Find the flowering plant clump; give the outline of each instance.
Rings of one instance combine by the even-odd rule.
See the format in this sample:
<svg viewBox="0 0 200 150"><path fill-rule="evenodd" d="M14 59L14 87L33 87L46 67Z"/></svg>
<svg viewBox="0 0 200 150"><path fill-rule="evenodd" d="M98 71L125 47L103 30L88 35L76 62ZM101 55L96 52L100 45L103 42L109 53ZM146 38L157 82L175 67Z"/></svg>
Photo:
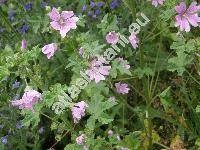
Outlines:
<svg viewBox="0 0 200 150"><path fill-rule="evenodd" d="M78 123L78 122L81 118L85 116L85 110L88 106L84 101L80 101L82 102L79 102L75 104L74 105L72 109L72 113L74 121L74 123Z"/></svg>
<svg viewBox="0 0 200 150"><path fill-rule="evenodd" d="M18 106L20 110L21 109L29 109L33 111L34 113L33 105L37 103L41 98L41 93L38 92L34 90L28 90L27 92L26 90L22 97L23 98L19 100L15 100L11 101L11 104L14 106Z"/></svg>
<svg viewBox="0 0 200 150"><path fill-rule="evenodd" d="M56 30L59 30L62 38L64 38L68 32L72 29L76 29L77 25L76 27L76 22L77 22L79 18L74 16L74 15L73 11L62 11L62 12L60 15L57 9L55 8L54 7L50 13L49 12L49 16L51 20L51 22L50 23L52 28Z"/></svg>
<svg viewBox="0 0 200 150"><path fill-rule="evenodd" d="M42 52L47 55L47 58L50 59L54 54L56 50L57 52L57 44L56 43L53 43L46 45L42 48Z"/></svg>
<svg viewBox="0 0 200 150"><path fill-rule="evenodd" d="M90 78L92 80L94 79L96 83L100 82L101 80L105 80L105 76L108 76L109 75L109 71L111 68L111 66L103 66L103 64L104 62L94 59L90 64L90 68L86 71L86 73Z"/></svg>
<svg viewBox="0 0 200 150"><path fill-rule="evenodd" d="M196 150L200 149L200 41L200 5L199 0L79 0L54 0L50 1L44 0L29 0L25 1L13 0L0 0L0 150L87 150L158 150L162 149L177 150Z"/></svg>

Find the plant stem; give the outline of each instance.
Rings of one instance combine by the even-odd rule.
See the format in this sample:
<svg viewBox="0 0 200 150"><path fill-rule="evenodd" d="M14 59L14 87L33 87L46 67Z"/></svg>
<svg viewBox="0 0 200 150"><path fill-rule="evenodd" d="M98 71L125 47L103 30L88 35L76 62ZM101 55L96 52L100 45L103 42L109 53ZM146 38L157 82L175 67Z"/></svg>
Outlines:
<svg viewBox="0 0 200 150"><path fill-rule="evenodd" d="M150 114L151 98L150 94L151 95L150 91L151 92L149 89L148 79L144 77L143 83L143 87L145 91L146 107L146 119L144 120L144 124L146 129L146 133L148 141L148 144L147 149L150 150L152 149L152 124ZM144 52L142 46L141 48L142 44L141 44L139 48L140 54L140 65L142 68L145 67L144 58Z"/></svg>

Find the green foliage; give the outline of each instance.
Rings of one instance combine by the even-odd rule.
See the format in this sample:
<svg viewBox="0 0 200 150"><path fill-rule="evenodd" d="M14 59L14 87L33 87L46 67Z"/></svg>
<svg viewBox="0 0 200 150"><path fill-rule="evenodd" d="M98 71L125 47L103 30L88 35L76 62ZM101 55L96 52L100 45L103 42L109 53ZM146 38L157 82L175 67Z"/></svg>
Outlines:
<svg viewBox="0 0 200 150"><path fill-rule="evenodd" d="M103 36L105 36L108 32L113 31L118 31L119 29L117 25L117 16L113 15L115 16L111 16L107 14L106 14L101 21L101 23L97 25L97 28L100 28L102 32Z"/></svg>
<svg viewBox="0 0 200 150"><path fill-rule="evenodd" d="M154 76L154 73L152 69L148 67L140 68L140 67L136 69L135 68L134 72L139 78L140 79L144 77L145 76Z"/></svg>
<svg viewBox="0 0 200 150"><path fill-rule="evenodd" d="M174 71L172 72L176 71L179 73L177 74L181 76L185 70L185 67L190 64L192 63L193 58L189 55L185 53L182 51L178 52L177 53L177 57L173 57L168 60L169 65L168 68L169 71Z"/></svg>
<svg viewBox="0 0 200 150"><path fill-rule="evenodd" d="M113 59L112 66L112 67L110 71L110 76L113 78L115 78L119 75L117 74L122 75L127 75L131 76L132 75L130 71L128 70L130 69L126 69L124 66L128 65L128 61L126 60L125 59L124 63L120 63L119 61L115 59L114 61Z"/></svg>
<svg viewBox="0 0 200 150"><path fill-rule="evenodd" d="M174 26L177 13L175 7L181 2L177 0L166 0L163 5L153 6L151 1L127 0L121 1L116 8L112 8L112 0L105 1L103 6L98 6L100 1L95 0L95 5L92 9L90 2L86 0L79 1L53 0L47 2L47 7L41 7L41 1L33 1L30 9L26 10L28 1L9 0L5 3L0 2L0 124L0 137L7 137L8 142L4 144L0 140L0 150L22 150L31 149L35 150L52 148L56 149L75 150L89 149L100 150L108 150L128 148L132 150L159 149L200 149L200 105L199 101L200 93L200 47L199 28L191 26L190 32L180 31L179 27ZM79 71L84 71L91 67L91 61L104 53L107 48L113 45L106 43L106 35L112 31L122 33L128 39L130 35L129 26L133 23L138 22L137 18L143 21L140 12L145 14L150 20L148 24L140 27L140 32L136 35L139 40L138 47L134 49L131 44L127 44L123 47L118 45L120 50L115 59L110 62L111 69L105 79L97 83L93 80L87 84L74 99L69 98L68 89L77 84L77 79L83 78ZM58 8L60 13L64 11L73 11L75 16L79 17L76 29L70 29L65 38L61 38L59 31L53 29L50 25L51 20L48 14L53 7ZM41 101L33 105L34 112L28 109L20 109L16 106L12 106L11 100L21 100L27 86L32 88L42 94ZM47 59L46 55L42 51L42 47L51 43L57 43L58 47L51 59ZM84 110L77 110L78 123L74 123L74 114L71 109L76 106L74 104L83 100L89 106ZM116 82L127 83L129 90L127 94L118 94L115 86ZM76 138L82 134L86 135L81 144L77 144ZM21 45L22 38L27 40L27 47L22 50ZM117 58L124 58L124 63L120 62ZM192 1L186 0L187 8ZM99 74L98 70L93 69L95 75ZM86 11L82 10L83 5L87 6ZM83 55L78 51L83 47ZM25 24L28 31L22 30ZM20 121L24 127L17 126ZM16 12L12 18L12 11ZM130 64L130 69L125 68ZM106 70L101 70L104 75ZM65 20L60 19L59 23ZM43 127L44 131L39 130Z"/></svg>
<svg viewBox="0 0 200 150"><path fill-rule="evenodd" d="M109 117L109 116L105 111L111 108L117 104L116 102L103 101L104 99L105 98L101 95L96 93L96 94L91 97L92 101L89 103L89 107L88 111L91 115L91 116L87 121L87 126L90 130L94 130L95 126L95 124L96 120L97 120L103 124L107 124L111 122L112 120L113 122L113 118Z"/></svg>

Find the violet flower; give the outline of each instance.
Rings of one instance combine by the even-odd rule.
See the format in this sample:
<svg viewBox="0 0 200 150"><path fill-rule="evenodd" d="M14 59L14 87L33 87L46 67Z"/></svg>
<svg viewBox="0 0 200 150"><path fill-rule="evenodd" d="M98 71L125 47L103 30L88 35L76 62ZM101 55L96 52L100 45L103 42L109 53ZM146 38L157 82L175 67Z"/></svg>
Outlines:
<svg viewBox="0 0 200 150"><path fill-rule="evenodd" d="M200 5L196 6L197 4L197 2L192 2L187 10L185 2L181 2L178 6L175 7L175 11L176 10L178 14L175 18L176 19L175 24L176 27L180 26L180 30L183 31L189 32L190 30L190 24L195 27L197 27L198 26L200 21L200 17L199 17L197 12L200 11Z"/></svg>
<svg viewBox="0 0 200 150"><path fill-rule="evenodd" d="M76 24L79 19L78 17L75 17L73 11L62 11L60 15L58 11L56 8L53 8L51 12L48 14L51 20L50 24L53 29L60 31L61 37L64 38L68 32L72 29L76 29L77 28Z"/></svg>
<svg viewBox="0 0 200 150"><path fill-rule="evenodd" d="M50 43L52 44L48 44L43 47L42 50L43 53L46 54L48 59L52 59L51 58L57 50L58 48L56 43Z"/></svg>
<svg viewBox="0 0 200 150"><path fill-rule="evenodd" d="M152 6L153 4L156 8L158 5L158 4L163 5L165 0L152 0Z"/></svg>
<svg viewBox="0 0 200 150"><path fill-rule="evenodd" d="M139 40L136 36L134 32L129 36L129 40L134 49L136 49L138 46Z"/></svg>
<svg viewBox="0 0 200 150"><path fill-rule="evenodd" d="M27 45L26 39L23 39L21 43L21 47L22 49L26 49Z"/></svg>
<svg viewBox="0 0 200 150"><path fill-rule="evenodd" d="M84 101L80 101L82 102L75 103L71 110L72 111L72 115L74 120L74 123L78 123L78 122L81 118L85 116L85 111L88 106Z"/></svg>
<svg viewBox="0 0 200 150"><path fill-rule="evenodd" d="M115 31L111 31L113 32L109 32L106 36L106 39L107 43L112 44L116 44L119 40L119 36Z"/></svg>
<svg viewBox="0 0 200 150"><path fill-rule="evenodd" d="M82 145L84 142L86 137L85 134L81 134L80 136L76 138L76 142L78 145Z"/></svg>
<svg viewBox="0 0 200 150"><path fill-rule="evenodd" d="M96 83L98 83L102 80L105 80L105 76L108 76L109 75L109 71L111 68L111 66L103 66L103 62L99 60L94 59L90 64L90 67L87 71L86 69L86 73L90 78L92 80L94 79Z"/></svg>
<svg viewBox="0 0 200 150"><path fill-rule="evenodd" d="M128 84L119 82L117 83L115 83L115 85L117 93L122 94L127 94L128 93L130 89L128 88Z"/></svg>
<svg viewBox="0 0 200 150"><path fill-rule="evenodd" d="M33 105L37 103L41 100L41 93L38 92L34 90L29 90L25 91L25 92L20 100L15 100L11 101L12 106L18 106L20 110L21 109L28 109L33 111L34 113Z"/></svg>

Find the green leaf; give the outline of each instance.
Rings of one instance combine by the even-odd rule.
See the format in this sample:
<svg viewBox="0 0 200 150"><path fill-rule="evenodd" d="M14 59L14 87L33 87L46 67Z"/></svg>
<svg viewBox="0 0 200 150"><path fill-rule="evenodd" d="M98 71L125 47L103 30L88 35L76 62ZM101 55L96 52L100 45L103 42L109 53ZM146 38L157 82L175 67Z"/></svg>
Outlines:
<svg viewBox="0 0 200 150"><path fill-rule="evenodd" d="M181 51L183 52L190 53L195 52L197 50L195 46L196 42L195 44L195 40L190 40L186 43L184 40L181 40L177 41L173 42L173 43L170 47L170 48L175 50L176 52L177 53Z"/></svg>
<svg viewBox="0 0 200 150"><path fill-rule="evenodd" d="M82 148L76 144L69 144L65 146L67 147L64 148L64 150L80 150Z"/></svg>
<svg viewBox="0 0 200 150"><path fill-rule="evenodd" d="M163 91L159 96L160 96L161 103L163 104L165 110L166 110L170 107L172 102L170 98L170 92L169 94L171 87L169 87Z"/></svg>
<svg viewBox="0 0 200 150"><path fill-rule="evenodd" d="M24 110L21 112L24 117L24 119L22 121L23 125L29 127L31 125L34 127L36 127L40 121L40 117L38 116L40 116L39 112L33 112L30 110Z"/></svg>
<svg viewBox="0 0 200 150"><path fill-rule="evenodd" d="M147 67L141 68L140 67L136 69L135 68L134 72L139 78L140 79L144 77L145 75L148 76L154 76L155 73L154 72L151 68Z"/></svg>
<svg viewBox="0 0 200 150"><path fill-rule="evenodd" d="M121 75L122 75L126 74L131 76L132 75L130 71L128 70L130 69L126 69L125 66L130 64L128 63L127 59L126 61L125 59L123 63L118 61L118 60L115 59L112 63L112 67L110 71L110 75L112 78L116 78L118 74Z"/></svg>
<svg viewBox="0 0 200 150"><path fill-rule="evenodd" d="M162 20L166 22L167 21L173 17L176 13L174 8L170 9L164 10L161 10L161 12L160 16Z"/></svg>
<svg viewBox="0 0 200 150"><path fill-rule="evenodd" d="M196 110L197 113L200 113L200 105L197 105Z"/></svg>
<svg viewBox="0 0 200 150"><path fill-rule="evenodd" d="M184 51L181 51L177 52L177 57L173 57L168 60L169 65L168 66L168 70L173 72L176 71L179 73L177 74L181 76L185 70L185 67L190 64L192 63L193 58L189 55L183 52Z"/></svg>
<svg viewBox="0 0 200 150"><path fill-rule="evenodd" d="M107 14L106 14L101 21L101 23L97 25L97 28L100 28L102 32L103 36L105 36L108 32L113 31L118 31L119 29L117 25L117 16L115 15L110 16Z"/></svg>
<svg viewBox="0 0 200 150"><path fill-rule="evenodd" d="M103 124L107 124L111 122L112 120L113 122L113 118L110 118L108 114L105 113L105 111L111 108L117 104L116 102L103 101L104 99L105 98L101 95L97 93L91 97L92 101L89 103L89 107L87 111L91 114L91 116L88 120L87 123L87 127L92 130L94 129L96 120L97 120Z"/></svg>

